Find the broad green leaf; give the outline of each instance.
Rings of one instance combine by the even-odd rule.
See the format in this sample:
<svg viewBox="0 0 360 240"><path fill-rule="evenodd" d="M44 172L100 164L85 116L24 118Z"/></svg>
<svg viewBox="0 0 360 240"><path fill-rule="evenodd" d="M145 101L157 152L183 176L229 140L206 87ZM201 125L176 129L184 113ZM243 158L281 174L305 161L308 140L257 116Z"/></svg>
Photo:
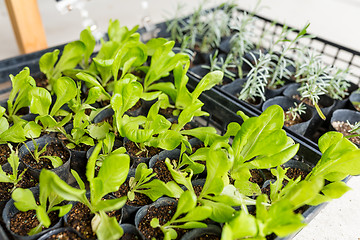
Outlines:
<svg viewBox="0 0 360 240"><path fill-rule="evenodd" d="M30 92L29 93L29 98L31 99L30 104L30 111L35 114L43 115L47 115L49 113L49 109L52 101L51 96L51 95L48 90L44 88L36 87L37 88L32 88Z"/></svg>
<svg viewBox="0 0 360 240"><path fill-rule="evenodd" d="M77 172L75 170L71 169L70 168L71 172L71 173L75 179L78 184L80 189L83 190L85 189L85 185L84 183Z"/></svg>
<svg viewBox="0 0 360 240"><path fill-rule="evenodd" d="M227 223L227 226L231 229L232 235L232 239L240 239L245 238L243 239L254 237L257 235L258 230L257 223L255 217L242 211L240 211L231 221Z"/></svg>
<svg viewBox="0 0 360 240"><path fill-rule="evenodd" d="M172 220L174 220L180 216L180 215L188 212L195 208L197 202L197 198L194 192L190 191L187 191L183 192L178 201L177 208L175 213L172 218Z"/></svg>
<svg viewBox="0 0 360 240"><path fill-rule="evenodd" d="M50 160L52 164L53 168L55 168L59 167L63 165L63 162L61 158L56 156L43 156L43 158L46 158Z"/></svg>
<svg viewBox="0 0 360 240"><path fill-rule="evenodd" d="M14 203L15 207L21 211L23 211L36 210L38 207L38 205L37 205L34 197L32 192L28 189L16 188L12 194L12 198L15 202Z"/></svg>
<svg viewBox="0 0 360 240"><path fill-rule="evenodd" d="M0 120L0 134L1 134L9 128L9 123L5 117L1 117Z"/></svg>
<svg viewBox="0 0 360 240"><path fill-rule="evenodd" d="M94 50L96 43L96 41L94 37L91 32L90 28L89 27L85 29L80 33L80 41L82 41L83 42L85 46L84 57L84 66L87 67L88 67L90 57Z"/></svg>
<svg viewBox="0 0 360 240"><path fill-rule="evenodd" d="M203 77L198 84L192 93L192 102L195 102L196 98L197 100L198 98L202 92L210 89L217 84L221 82L222 82L223 77L223 73L220 71L212 71L214 72L210 72Z"/></svg>
<svg viewBox="0 0 360 240"><path fill-rule="evenodd" d="M160 47L166 43L168 42L168 40L164 38L151 38L146 44L147 51L147 55L151 56L155 53L156 49Z"/></svg>
<svg viewBox="0 0 360 240"><path fill-rule="evenodd" d="M104 211L106 212L120 209L121 208L124 206L127 200L127 198L126 197L123 197L114 199L103 200L97 203L95 207L96 211Z"/></svg>
<svg viewBox="0 0 360 240"><path fill-rule="evenodd" d="M95 77L87 73L81 72L77 74L76 73L76 77L80 79L81 80L85 81L87 83L92 87L92 86L100 88L102 93L110 99L111 97L102 86L97 80Z"/></svg>
<svg viewBox="0 0 360 240"><path fill-rule="evenodd" d="M190 209L186 215L184 217L176 219L174 222L188 222L201 221L206 219L210 217L212 213L212 208L207 206L198 206ZM188 192L190 191L185 191Z"/></svg>
<svg viewBox="0 0 360 240"><path fill-rule="evenodd" d="M72 187L62 180L53 172L45 169L43 169L40 174L40 176L44 179L43 181L48 183L49 187L57 194L63 198L69 201L78 201L83 203L88 206L89 206L88 201L86 197L86 190L84 189L79 189Z"/></svg>
<svg viewBox="0 0 360 240"><path fill-rule="evenodd" d="M62 54L54 69L53 76L52 76L55 80L59 78L64 70L71 69L75 68L80 62L81 61L86 50L86 48L83 42L79 41L74 41L69 43L63 48Z"/></svg>
<svg viewBox="0 0 360 240"><path fill-rule="evenodd" d="M138 28L138 25L129 30L126 26L122 26L121 28L119 20L115 20L115 21L110 20L109 23L108 29L108 33L110 41L121 43L123 43L130 39L134 34Z"/></svg>
<svg viewBox="0 0 360 240"><path fill-rule="evenodd" d="M101 211L95 215L98 216L99 213L100 219L99 224L96 226L92 226L92 229L96 234L99 240L115 240L120 239L123 234L123 230L120 226L115 217L109 217L105 212Z"/></svg>
<svg viewBox="0 0 360 240"><path fill-rule="evenodd" d="M1 132L0 137L1 141L9 142L18 143L26 141L25 134L24 130L22 126L22 123L16 123L8 129L2 133Z"/></svg>
<svg viewBox="0 0 360 240"><path fill-rule="evenodd" d="M93 58L93 62L95 63L96 68L100 74L101 76L102 82L102 86L105 87L112 76L111 70L114 60L115 59L107 59Z"/></svg>
<svg viewBox="0 0 360 240"><path fill-rule="evenodd" d="M33 121L29 122L24 126L25 137L26 136L28 138L32 138L34 139L39 137L41 133L42 129L42 127L38 124Z"/></svg>
<svg viewBox="0 0 360 240"><path fill-rule="evenodd" d="M51 209L51 211L59 211L59 212L58 216L61 217L62 217L68 213L72 208L72 204L68 204L66 205L60 206L56 206Z"/></svg>
<svg viewBox="0 0 360 240"><path fill-rule="evenodd" d="M174 101L176 101L176 98L177 92L175 88L173 83L171 82L158 82L160 83L155 83L151 85L148 87L148 91L161 91L161 92L166 94L167 95Z"/></svg>
<svg viewBox="0 0 360 240"><path fill-rule="evenodd" d="M36 216L39 221L44 227L48 228L50 226L51 222L49 216L48 216L45 208L41 206L38 206L36 209Z"/></svg>
<svg viewBox="0 0 360 240"><path fill-rule="evenodd" d="M109 131L111 127L109 123L107 122L103 122L99 124L92 124L87 127L88 132L89 130L89 135L93 138L99 140L104 139Z"/></svg>
<svg viewBox="0 0 360 240"><path fill-rule="evenodd" d="M179 186L176 186L167 184L157 179L155 179L150 182L142 184L136 191L137 192L147 195L152 201L156 201L159 198L165 195L171 197L175 197L177 194L178 188L175 188Z"/></svg>
<svg viewBox="0 0 360 240"><path fill-rule="evenodd" d="M87 99L85 100L84 104L94 104L100 97L102 93L102 89L99 87L95 87L97 86L90 88Z"/></svg>
<svg viewBox="0 0 360 240"><path fill-rule="evenodd" d="M345 184L347 183L341 182L332 182L334 183L330 183L324 186L322 190L321 190L324 195L327 196L331 197L333 199L339 198L348 191L352 189Z"/></svg>
<svg viewBox="0 0 360 240"><path fill-rule="evenodd" d="M166 131L161 133L156 137L152 138L150 142L149 141L149 145L155 147L168 150L172 150L179 146L183 138L183 136L178 132L172 130L168 130Z"/></svg>
<svg viewBox="0 0 360 240"><path fill-rule="evenodd" d="M54 105L51 110L50 115L54 116L61 107L66 103L73 99L77 94L77 87L75 83L71 78L66 77L62 77L58 79L53 87L53 89L57 97Z"/></svg>
<svg viewBox="0 0 360 240"><path fill-rule="evenodd" d="M130 165L130 159L129 155L125 154L111 154L105 158L100 169L97 177L90 181L90 190L92 193L91 198L91 202L96 204L100 201L102 197L111 192L117 191L122 184L123 184L127 177Z"/></svg>
<svg viewBox="0 0 360 240"><path fill-rule="evenodd" d="M56 61L57 63L59 52L61 52L57 49L56 49L52 52L45 53L40 59L39 62L40 71L44 73L47 77L47 78L51 78Z"/></svg>
<svg viewBox="0 0 360 240"><path fill-rule="evenodd" d="M177 228L186 229L202 228L206 228L207 226L207 224L200 222L186 222L185 224L181 225L176 225Z"/></svg>
<svg viewBox="0 0 360 240"><path fill-rule="evenodd" d="M217 202L210 201L205 199L201 199L200 201L204 206L209 207L212 209L210 219L220 223L224 223L230 221L233 217L233 215L235 211L232 207L226 204L221 203Z"/></svg>

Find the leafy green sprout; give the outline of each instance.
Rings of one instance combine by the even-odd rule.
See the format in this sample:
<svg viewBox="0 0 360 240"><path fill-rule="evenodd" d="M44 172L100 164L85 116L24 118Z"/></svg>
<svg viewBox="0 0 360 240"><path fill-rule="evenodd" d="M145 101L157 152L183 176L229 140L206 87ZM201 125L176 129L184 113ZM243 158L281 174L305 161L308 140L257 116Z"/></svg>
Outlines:
<svg viewBox="0 0 360 240"><path fill-rule="evenodd" d="M190 36L186 35L184 35L181 42L181 46L179 47L174 47L173 50L177 50L181 53L184 53L188 55L191 61L193 61L195 56L195 52L188 48L190 41Z"/></svg>
<svg viewBox="0 0 360 240"><path fill-rule="evenodd" d="M32 152L29 148L25 142L24 145L28 151L29 153L38 164L42 158L44 158L50 160L53 167L54 168L61 167L59 166L63 165L63 162L61 158L57 156L41 156L46 150L48 143L41 149L39 149L39 144L33 139L32 138L32 142L34 146L34 150Z"/></svg>
<svg viewBox="0 0 360 240"><path fill-rule="evenodd" d="M227 69L231 68L235 68L237 66L233 64L233 58L232 54L228 54L225 60L221 57L218 57L218 50L216 50L213 56L211 53L210 58L210 66L206 65L202 65L201 67L207 69L211 72L218 70L222 72L224 75L224 76L229 78L232 80L234 80L236 76L237 75Z"/></svg>
<svg viewBox="0 0 360 240"><path fill-rule="evenodd" d="M11 152L10 155L7 160L10 165L12 170L12 174L7 174L0 166L0 182L12 183L14 185L10 192L13 192L16 188L16 186L22 178L26 171L26 168L20 175L19 172L19 168L18 170L19 164L18 150L14 151L12 146L9 143L8 145L9 147Z"/></svg>
<svg viewBox="0 0 360 240"><path fill-rule="evenodd" d="M302 102L299 104L298 104L295 102L293 107L291 107L285 112L290 115L291 115L293 121L297 118L301 116L302 113L303 115L306 111L306 105ZM289 118L288 120L290 120Z"/></svg>

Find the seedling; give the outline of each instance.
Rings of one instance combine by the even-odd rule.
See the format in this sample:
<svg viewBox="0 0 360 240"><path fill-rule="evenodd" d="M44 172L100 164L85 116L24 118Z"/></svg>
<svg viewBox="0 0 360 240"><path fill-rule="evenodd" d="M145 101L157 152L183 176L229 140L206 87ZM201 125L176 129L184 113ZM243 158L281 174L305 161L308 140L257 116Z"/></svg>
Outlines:
<svg viewBox="0 0 360 240"><path fill-rule="evenodd" d="M42 227L48 228L51 224L51 221L49 217L49 213L53 211L59 211L58 216L61 217L68 213L72 207L72 204L60 205L63 202L64 198L52 191L51 187L49 183L43 173L41 171L39 181L40 191L38 201L39 199L39 204L37 203L33 194L30 189L25 189L19 188L15 189L12 195L14 202L15 207L21 211L26 212L24 211L35 210L36 212L36 216L39 221L39 225L32 229L27 235L33 235L38 233L42 231Z"/></svg>
<svg viewBox="0 0 360 240"><path fill-rule="evenodd" d="M300 104L297 104L295 101L294 106L295 107L291 107L285 112L290 115L291 115L292 120L293 122L296 118L300 118L301 114L304 114L306 110L306 108L305 104L301 102ZM290 120L289 118L288 120Z"/></svg>
<svg viewBox="0 0 360 240"><path fill-rule="evenodd" d="M347 79L346 81L349 69L344 70L338 69L332 69L335 73L332 75L330 75L328 80L325 80L327 93L330 97L337 100L341 100L345 98L349 94L348 89L350 87L350 83Z"/></svg>
<svg viewBox="0 0 360 240"><path fill-rule="evenodd" d="M352 134L344 137L348 138L355 137L359 137L360 135L360 121L358 122L353 123L355 124L350 124L347 120L347 122L351 129L349 132L350 133Z"/></svg>
<svg viewBox="0 0 360 240"><path fill-rule="evenodd" d="M42 158L44 158L50 160L54 169L55 168L62 166L60 165L63 165L63 162L61 158L57 156L41 156L46 150L48 143L41 149L39 149L39 144L33 139L32 138L32 142L34 146L34 150L32 152L29 148L25 142L24 145L28 151L28 152L38 164Z"/></svg>
<svg viewBox="0 0 360 240"><path fill-rule="evenodd" d="M233 58L232 54L228 54L225 60L222 57L218 57L218 50L217 49L213 56L211 53L210 58L210 66L206 65L202 65L202 68L209 69L210 72L217 71L221 71L225 77L227 77L232 80L234 80L236 76L237 75L227 69L232 68L236 68L236 64L235 66L233 62Z"/></svg>
<svg viewBox="0 0 360 240"><path fill-rule="evenodd" d="M12 170L12 174L8 174L4 172L2 168L0 166L0 182L4 182L11 183L14 185L11 191L12 193L16 188L17 187L16 185L22 180L24 173L25 175L26 170L27 169L23 170L21 174L19 174L19 168L18 170L19 164L19 159L17 150L15 151L14 151L12 146L9 143L8 146L9 147L11 152L10 155L7 160L10 165Z"/></svg>

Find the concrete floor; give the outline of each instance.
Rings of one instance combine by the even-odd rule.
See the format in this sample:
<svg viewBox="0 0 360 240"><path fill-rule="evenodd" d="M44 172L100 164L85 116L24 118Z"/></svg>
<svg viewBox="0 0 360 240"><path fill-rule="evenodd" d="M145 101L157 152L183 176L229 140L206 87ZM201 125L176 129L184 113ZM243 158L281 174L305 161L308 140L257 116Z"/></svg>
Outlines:
<svg viewBox="0 0 360 240"><path fill-rule="evenodd" d="M307 22L311 23L308 31L321 37L356 50L360 52L360 33L358 26L360 19L360 0L319 0L315 1L309 0L263 0L261 5L266 6L260 11L260 15L270 18L297 28L303 27ZM341 198L333 201L326 206L294 239L299 240L335 240L360 239L360 203L360 177L352 177L347 184L354 189L347 193ZM46 34L49 47L54 46L77 39L80 32L83 28L79 11L74 10L62 16L55 6L55 1L47 0L38 0L40 10ZM137 24L141 24L141 20L145 13L141 6L142 1L97 0L85 1L90 17L96 21L100 31L106 32L109 19L119 19L122 25L133 26ZM8 16L4 1L0 0L0 60L15 56L19 54ZM163 21L165 16L171 17L176 5L176 1L162 0L149 0L149 6L148 13L154 23ZM239 5L245 9L252 9L255 4L255 0L239 0ZM186 0L181 0L186 4L189 13L200 1ZM209 6L216 5L222 1L210 1Z"/></svg>

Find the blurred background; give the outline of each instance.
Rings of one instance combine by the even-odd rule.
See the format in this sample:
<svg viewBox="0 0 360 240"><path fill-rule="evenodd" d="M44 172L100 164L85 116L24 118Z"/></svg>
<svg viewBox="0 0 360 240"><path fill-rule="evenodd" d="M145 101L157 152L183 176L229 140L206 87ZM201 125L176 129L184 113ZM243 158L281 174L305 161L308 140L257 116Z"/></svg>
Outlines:
<svg viewBox="0 0 360 240"><path fill-rule="evenodd" d="M73 3L73 9L69 11L63 8L58 10L61 6L61 1L57 3L55 0L37 0L49 48L54 46L78 39L80 31L83 29L83 19L81 13L86 15L95 22L100 32L106 32L109 19L119 19L122 25L131 27L138 24L142 26L142 19L146 16L150 16L152 23L160 22L167 18L170 18L175 12L178 0L134 0L130 1L110 0L66 0L70 2L80 2L85 11L81 12ZM308 22L310 22L309 32L318 36L356 50L360 51L360 32L357 27L360 22L360 0L319 0L315 1L309 0L263 0L261 3L262 8L258 12L258 14L276 21L287 24L292 27L301 28ZM0 38L0 60L18 55L20 54L17 46L5 3L5 0L0 0L0 27L1 31ZM197 1L193 0L182 0L181 2L185 7L186 12L190 13L200 3L211 7L219 4L224 1L216 0ZM236 0L240 7L247 10L253 9L256 4L257 0ZM144 3L149 4L144 10Z"/></svg>
<svg viewBox="0 0 360 240"><path fill-rule="evenodd" d="M81 5L74 4L72 11L54 0L38 0L38 5L47 41L48 47L52 47L78 39L80 32L84 27L84 22L89 25L96 24L99 35L107 30L109 19L119 19L122 25L132 27L138 24L142 27L144 23L157 23L173 17L175 12L178 0L134 0L130 1L110 0L68 0ZM360 22L360 0L262 0L261 7L257 14L299 29L309 22L311 23L308 32L328 40L355 50L360 51L360 32L358 26ZM326 239L360 239L359 217L360 213L360 177L353 177L348 184L353 190L344 195L341 199L334 200L323 209L308 226L296 236L295 240ZM4 0L0 0L0 60L13 57L20 54ZM200 1L191 0L181 0L186 12L191 13ZM256 0L238 0L239 7L249 11L256 5ZM209 7L217 5L224 1L214 0L201 2Z"/></svg>

